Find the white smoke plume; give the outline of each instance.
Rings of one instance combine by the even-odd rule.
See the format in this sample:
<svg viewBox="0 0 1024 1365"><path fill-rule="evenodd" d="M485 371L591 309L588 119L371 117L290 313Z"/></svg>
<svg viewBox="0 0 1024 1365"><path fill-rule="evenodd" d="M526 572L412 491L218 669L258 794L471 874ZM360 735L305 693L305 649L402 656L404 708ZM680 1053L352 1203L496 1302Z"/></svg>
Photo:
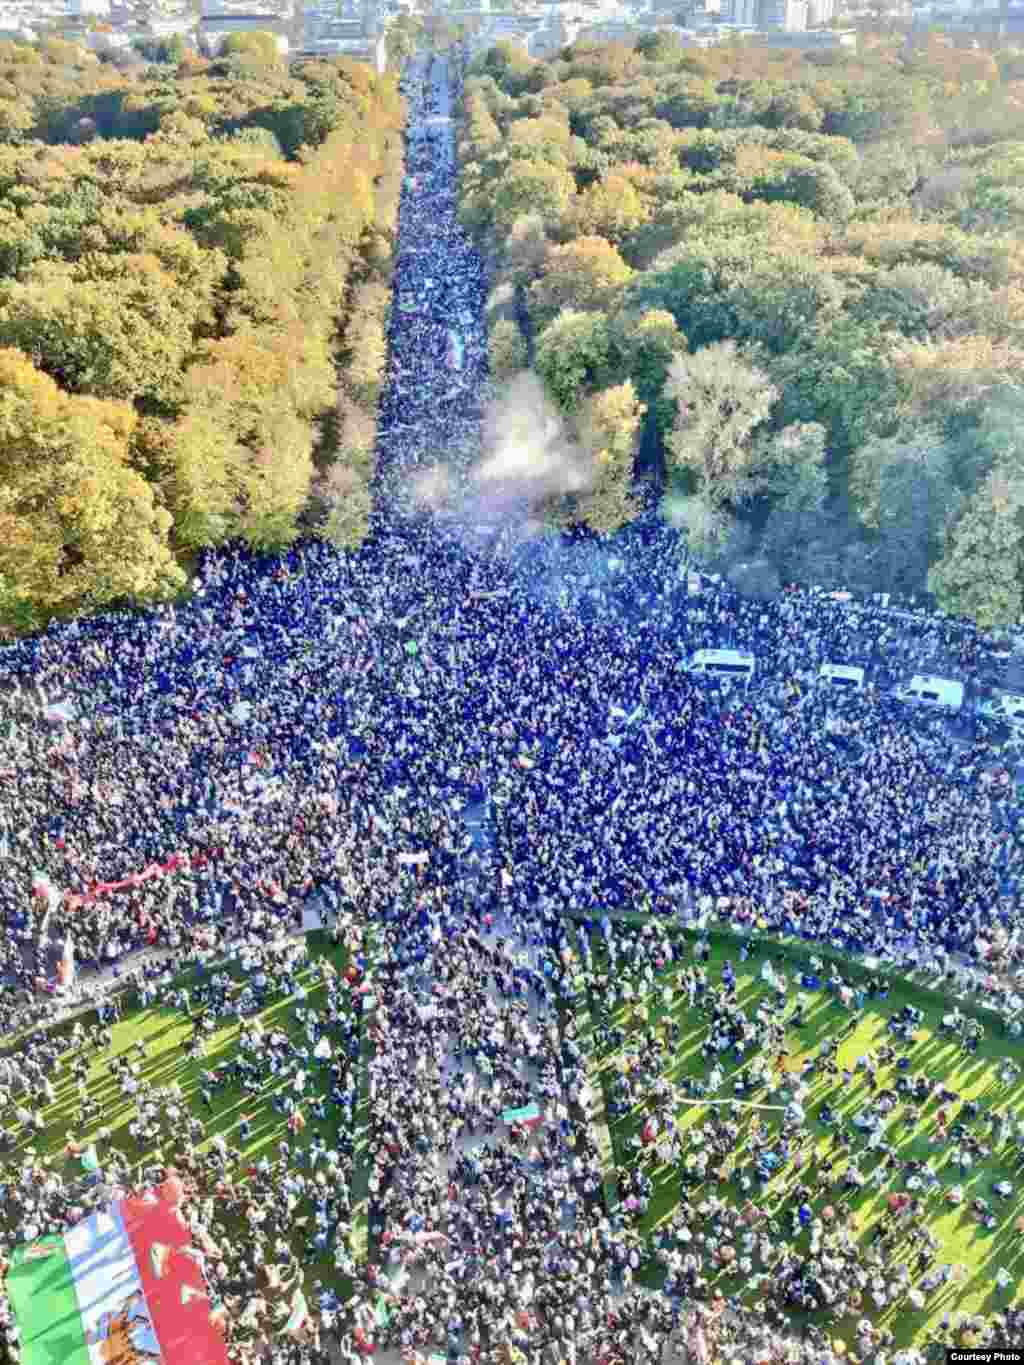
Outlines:
<svg viewBox="0 0 1024 1365"><path fill-rule="evenodd" d="M484 414L480 459L469 478L466 512L482 522L529 521L531 510L550 498L586 491L590 481L588 463L574 439L564 418L548 397L538 376L526 371L507 383L490 402Z"/></svg>

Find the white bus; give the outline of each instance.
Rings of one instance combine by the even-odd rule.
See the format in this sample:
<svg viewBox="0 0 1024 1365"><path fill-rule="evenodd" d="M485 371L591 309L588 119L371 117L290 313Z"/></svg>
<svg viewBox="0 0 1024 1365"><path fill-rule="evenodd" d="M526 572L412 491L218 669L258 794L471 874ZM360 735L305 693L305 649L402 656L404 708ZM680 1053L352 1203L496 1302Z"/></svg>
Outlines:
<svg viewBox="0 0 1024 1365"><path fill-rule="evenodd" d="M962 705L964 694L964 685L958 681L929 675L915 675L910 682L897 690L895 696L904 703L922 705L958 713Z"/></svg>
<svg viewBox="0 0 1024 1365"><path fill-rule="evenodd" d="M837 691L848 692L858 692L863 691L865 683L865 670L858 666L833 663L826 663L821 666L818 677L819 683Z"/></svg>
<svg viewBox="0 0 1024 1365"><path fill-rule="evenodd" d="M1000 692L979 704L977 708L979 714L989 719L1008 723L1017 734L1024 734L1024 696L1006 692Z"/></svg>
<svg viewBox="0 0 1024 1365"><path fill-rule="evenodd" d="M755 670L755 659L753 654L732 649L703 649L696 651L685 666L687 672L695 675L740 681L749 684Z"/></svg>

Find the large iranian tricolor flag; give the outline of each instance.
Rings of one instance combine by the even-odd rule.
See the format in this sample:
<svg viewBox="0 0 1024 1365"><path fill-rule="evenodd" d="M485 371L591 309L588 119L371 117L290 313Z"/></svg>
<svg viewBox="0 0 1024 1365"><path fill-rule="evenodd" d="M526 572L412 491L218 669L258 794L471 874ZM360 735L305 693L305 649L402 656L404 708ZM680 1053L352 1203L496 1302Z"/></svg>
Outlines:
<svg viewBox="0 0 1024 1365"><path fill-rule="evenodd" d="M15 1249L5 1286L20 1329L23 1365L142 1365L150 1361L170 1365L228 1365L221 1312L211 1299L187 1228L173 1204L162 1198L145 1197L121 1201L81 1221L62 1235L49 1236Z"/></svg>

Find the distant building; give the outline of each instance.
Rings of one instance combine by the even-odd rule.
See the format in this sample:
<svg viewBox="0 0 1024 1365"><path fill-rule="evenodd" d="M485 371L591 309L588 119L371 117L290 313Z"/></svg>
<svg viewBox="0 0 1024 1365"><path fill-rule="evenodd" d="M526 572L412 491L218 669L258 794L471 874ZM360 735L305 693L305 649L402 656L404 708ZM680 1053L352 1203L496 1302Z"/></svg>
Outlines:
<svg viewBox="0 0 1024 1365"><path fill-rule="evenodd" d="M163 15L151 13L145 21L143 25L145 36L156 38L167 38L179 35L184 36L193 34L196 28L196 20L193 14L185 13Z"/></svg>
<svg viewBox="0 0 1024 1365"><path fill-rule="evenodd" d="M548 25L537 29L528 36L527 49L531 56L543 60L554 56L564 48L574 43L580 31L580 22L577 18L567 17L555 11Z"/></svg>
<svg viewBox="0 0 1024 1365"><path fill-rule="evenodd" d="M550 28L551 16L545 11L514 11L482 13L479 9L460 9L446 12L448 18L454 23L472 21L475 28L469 39L469 49L472 56L485 52L499 42L509 41L519 44L529 51L533 36L541 30Z"/></svg>
<svg viewBox="0 0 1024 1365"><path fill-rule="evenodd" d="M306 23L306 45L318 42L362 43L368 41L362 20L354 19L321 18L313 23Z"/></svg>
<svg viewBox="0 0 1024 1365"><path fill-rule="evenodd" d="M762 0L760 20L760 28L769 31L802 32L807 29L807 19L808 7L807 0Z"/></svg>
<svg viewBox="0 0 1024 1365"><path fill-rule="evenodd" d="M983 39L1018 38L1024 36L1024 4L1019 0L963 0L960 4L946 0L942 3L915 4L913 8L912 27L907 40L908 47L928 41L930 36L942 32L960 37L971 36Z"/></svg>
<svg viewBox="0 0 1024 1365"><path fill-rule="evenodd" d="M387 50L385 33L374 34L365 32L364 20L325 19L314 25L307 23L301 55L312 57L344 57L371 65L378 74L383 74L387 65Z"/></svg>
<svg viewBox="0 0 1024 1365"><path fill-rule="evenodd" d="M1009 3L1009 0L1000 0L1000 4L972 16L972 26L974 33L1002 38L1024 36L1024 3Z"/></svg>
<svg viewBox="0 0 1024 1365"><path fill-rule="evenodd" d="M758 27L760 20L762 0L721 0L719 12L720 19L723 23L748 27Z"/></svg>
<svg viewBox="0 0 1024 1365"><path fill-rule="evenodd" d="M835 16L836 7L835 0L808 0L807 9L807 27L814 27L824 26L830 23Z"/></svg>

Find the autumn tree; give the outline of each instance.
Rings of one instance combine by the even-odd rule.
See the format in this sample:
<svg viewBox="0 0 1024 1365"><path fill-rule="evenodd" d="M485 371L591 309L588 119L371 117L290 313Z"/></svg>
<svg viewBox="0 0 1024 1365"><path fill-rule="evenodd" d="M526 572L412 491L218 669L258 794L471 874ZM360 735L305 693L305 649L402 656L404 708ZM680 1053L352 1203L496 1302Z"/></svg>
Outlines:
<svg viewBox="0 0 1024 1365"><path fill-rule="evenodd" d="M852 456L849 482L850 494L862 522L873 534L873 540L883 579L899 591L922 591L931 561L937 554L949 522L958 509L960 497L954 481L950 448L939 433L922 429L909 438L893 437L872 439L857 449Z"/></svg>
<svg viewBox="0 0 1024 1365"><path fill-rule="evenodd" d="M955 337L982 333L1005 334L1014 327L1006 313L1007 298L982 281L964 279L937 262L905 263L866 276L862 292L852 313L871 322L900 332L908 338L937 342Z"/></svg>
<svg viewBox="0 0 1024 1365"><path fill-rule="evenodd" d="M557 223L566 212L575 193L573 178L567 170L541 162L514 160L496 181L491 191L491 210L495 226L505 232L522 214L536 214L546 225Z"/></svg>
<svg viewBox="0 0 1024 1365"><path fill-rule="evenodd" d="M148 469L159 487L165 504L172 516L176 544L189 551L219 545L241 531L238 514L243 496L247 452L221 411L198 404L187 406L172 423L145 418L135 431L133 444L137 463Z"/></svg>
<svg viewBox="0 0 1024 1365"><path fill-rule="evenodd" d="M902 387L902 416L909 421L929 416L934 420L937 413L959 413L976 410L979 406L1009 400L1017 412L1024 410L1024 348L977 334L943 341L926 341L894 347L891 362Z"/></svg>
<svg viewBox="0 0 1024 1365"><path fill-rule="evenodd" d="M317 486L317 493L322 509L317 525L318 535L339 549L346 550L357 548L367 536L372 508L372 497L368 483L347 465L337 464L331 468Z"/></svg>
<svg viewBox="0 0 1024 1365"><path fill-rule="evenodd" d="M805 564L804 551L820 531L828 495L828 477L826 461L827 434L824 427L816 423L790 424L768 439L771 447L766 453L766 463L769 470L766 491L771 500L771 509L762 529L762 550L777 567L785 580L790 581L803 576L799 571Z"/></svg>
<svg viewBox="0 0 1024 1365"><path fill-rule="evenodd" d="M567 121L548 114L536 117L516 119L510 126L505 146L510 157L544 162L563 167L568 166L571 135Z"/></svg>
<svg viewBox="0 0 1024 1365"><path fill-rule="evenodd" d="M567 419L578 417L597 395L630 380L643 411L641 438L645 461L663 458L672 478L666 501L691 543L718 564L762 552L785 574L824 574L874 588L923 582L929 559L941 552L947 519L998 469L1019 467L1009 439L1024 391L1021 154L1014 130L1024 131L1012 55L960 54L946 44L912 52L877 36L858 53L783 54L733 41L701 53L677 51L657 34L634 46L578 43L547 64L508 46L481 59L467 92L460 213L495 259L502 303L488 312L494 373L516 371L528 354L519 327L525 312L532 323L535 368ZM874 524L849 516L874 478L894 512ZM720 387L695 385L691 412L670 376L691 366L698 377L714 360ZM34 252L32 236L5 228L12 254ZM735 368L759 380L743 386Z"/></svg>
<svg viewBox="0 0 1024 1365"><path fill-rule="evenodd" d="M509 318L499 318L490 327L488 337L488 349L490 373L497 379L502 381L506 380L526 366L528 359L528 350L526 341L516 321Z"/></svg>
<svg viewBox="0 0 1024 1365"><path fill-rule="evenodd" d="M423 21L421 16L401 12L389 23L385 36L388 63L400 70L415 51L423 36Z"/></svg>
<svg viewBox="0 0 1024 1365"><path fill-rule="evenodd" d="M779 417L784 423L819 421L829 430L829 445L834 454L844 458L873 436L890 436L898 428L906 398L906 380L901 371L889 362L897 341L875 325L840 315L827 327L811 332L800 345L769 361L772 380L780 392Z"/></svg>
<svg viewBox="0 0 1024 1365"><path fill-rule="evenodd" d="M539 276L545 265L549 244L543 220L538 214L526 214L516 218L511 225L504 246L504 271L515 284L527 287Z"/></svg>
<svg viewBox="0 0 1024 1365"><path fill-rule="evenodd" d="M220 50L220 55L268 64L281 63L282 57L273 33L264 31L246 31L244 32L231 32L226 35Z"/></svg>
<svg viewBox="0 0 1024 1365"><path fill-rule="evenodd" d="M941 557L933 565L928 576L928 586L944 611L975 621L983 629L1017 624L1024 610L1024 594L1022 588L1022 555L1024 551L1024 489L1019 470L995 469L966 504L960 517L948 532Z"/></svg>
<svg viewBox="0 0 1024 1365"><path fill-rule="evenodd" d="M535 360L536 368L550 394L565 413L576 413L587 394L603 384L611 354L608 322L601 314L565 310L549 323L538 339Z"/></svg>
<svg viewBox="0 0 1024 1365"><path fill-rule="evenodd" d="M685 353L688 348L687 341L670 312L657 309L638 310L625 308L611 318L610 337L614 371L628 375L645 410L647 424L653 427L658 441L662 443L675 418L675 405L665 394L665 382L669 367L676 355Z"/></svg>
<svg viewBox="0 0 1024 1365"><path fill-rule="evenodd" d="M572 208L572 224L578 234L602 237L616 244L621 243L638 230L648 217L648 210L631 180L623 175L610 170L597 181L577 195Z"/></svg>
<svg viewBox="0 0 1024 1365"><path fill-rule="evenodd" d="M749 499L765 485L765 450L754 438L759 426L768 418L778 394L763 370L743 359L732 342L722 342L672 360L666 382L666 396L676 403L677 415L666 442L674 470L688 476L698 494L711 506L737 505Z"/></svg>
<svg viewBox="0 0 1024 1365"><path fill-rule="evenodd" d="M576 432L580 447L590 465L589 486L577 499L575 516L578 521L601 534L609 534L632 521L640 506L633 493L634 465L640 424L644 410L629 380L624 383L599 391L586 400L576 422Z"/></svg>
<svg viewBox="0 0 1024 1365"><path fill-rule="evenodd" d="M184 575L173 559L170 544L171 515L157 501L154 488L131 466L129 445L136 418L128 404L66 395L20 351L0 350L0 580L12 584L38 617L99 606L124 598L151 599L169 596L184 583Z"/></svg>
<svg viewBox="0 0 1024 1365"><path fill-rule="evenodd" d="M722 506L711 501L702 494L686 494L672 488L664 497L661 510L666 521L684 535L689 552L698 560L707 563L715 562L726 555L739 530L739 524L736 518Z"/></svg>
<svg viewBox="0 0 1024 1365"><path fill-rule="evenodd" d="M611 243L600 236L579 237L564 245L551 248L547 254L541 276L531 287L529 293L529 307L534 326L539 331L563 308L579 311L607 310L630 279L632 272Z"/></svg>
<svg viewBox="0 0 1024 1365"><path fill-rule="evenodd" d="M180 384L182 364L193 340L186 320L175 306L175 292L168 277L154 260L138 259L134 272L95 281L84 279L82 271L62 264L39 265L28 280L0 283L0 342L39 357L41 366L70 391L114 398L146 397L165 402L175 401Z"/></svg>

